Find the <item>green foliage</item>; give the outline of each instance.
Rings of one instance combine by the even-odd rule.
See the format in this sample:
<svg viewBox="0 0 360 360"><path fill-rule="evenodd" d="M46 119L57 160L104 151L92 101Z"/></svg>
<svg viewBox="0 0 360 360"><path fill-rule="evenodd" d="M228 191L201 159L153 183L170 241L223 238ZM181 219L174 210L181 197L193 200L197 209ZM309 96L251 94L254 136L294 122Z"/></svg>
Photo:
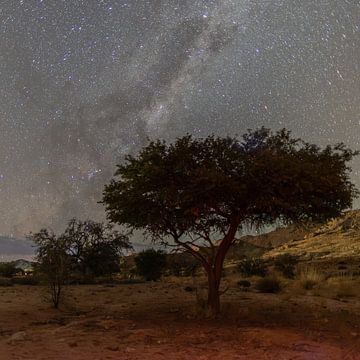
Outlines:
<svg viewBox="0 0 360 360"><path fill-rule="evenodd" d="M138 274L144 277L146 281L154 281L159 280L165 268L166 264L166 256L163 252L159 250L157 251L153 249L149 249L139 253L135 258L135 262Z"/></svg>
<svg viewBox="0 0 360 360"><path fill-rule="evenodd" d="M299 260L298 257L290 254L285 253L277 257L274 261L275 268L279 271L286 277L292 279L295 277L295 272L296 264L297 266Z"/></svg>
<svg viewBox="0 0 360 360"><path fill-rule="evenodd" d="M279 280L273 277L266 277L261 279L260 279L256 282L255 287L259 292L264 293L277 293L281 291L281 284Z"/></svg>
<svg viewBox="0 0 360 360"><path fill-rule="evenodd" d="M14 276L18 271L14 264L10 262L5 262L7 263L0 263L0 276L7 277L5 278L10 278Z"/></svg>
<svg viewBox="0 0 360 360"><path fill-rule="evenodd" d="M252 258L248 259L245 259L241 260L238 266L239 271L242 275L247 276L258 276L265 277L267 273L267 269L265 261L261 259L257 258Z"/></svg>

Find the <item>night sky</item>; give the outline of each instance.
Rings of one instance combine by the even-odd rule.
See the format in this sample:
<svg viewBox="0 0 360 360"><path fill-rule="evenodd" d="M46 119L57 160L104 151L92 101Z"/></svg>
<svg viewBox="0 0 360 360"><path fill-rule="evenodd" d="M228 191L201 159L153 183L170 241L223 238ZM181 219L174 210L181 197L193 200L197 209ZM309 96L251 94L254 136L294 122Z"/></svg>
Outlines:
<svg viewBox="0 0 360 360"><path fill-rule="evenodd" d="M10 234L20 237L43 226L62 229L68 219L74 216L99 220L104 219L104 209L99 202L104 183L108 182L124 154L136 152L150 138L164 138L170 140L190 132L196 136L238 134L263 125L275 129L286 127L305 140L324 145L342 141L353 148L359 148L360 124L360 6L358 0L189 0L130 0L126 1L66 0L0 0L0 234ZM360 158L353 162L353 180L359 185Z"/></svg>

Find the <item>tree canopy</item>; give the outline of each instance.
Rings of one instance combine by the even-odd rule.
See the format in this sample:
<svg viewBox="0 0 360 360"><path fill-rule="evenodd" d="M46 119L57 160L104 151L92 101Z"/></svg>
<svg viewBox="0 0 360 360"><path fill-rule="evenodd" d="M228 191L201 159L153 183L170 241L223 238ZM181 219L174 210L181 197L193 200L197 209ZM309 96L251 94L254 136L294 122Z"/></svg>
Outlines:
<svg viewBox="0 0 360 360"><path fill-rule="evenodd" d="M103 198L108 218L113 222L135 229L142 229L155 241L182 246L203 264L209 279L209 304L214 313L219 312L219 285L224 258L238 231L242 226L257 227L280 221L284 223L311 221L318 222L338 215L341 211L350 207L357 191L350 180L350 169L348 163L357 153L340 144L323 148L292 137L290 132L284 129L274 133L265 128L246 133L242 138L209 136L203 139L194 138L189 135L178 139L171 144L158 140L143 148L137 156L127 156L125 162L118 166L114 179L105 187ZM201 246L206 246L205 250L199 252Z"/></svg>

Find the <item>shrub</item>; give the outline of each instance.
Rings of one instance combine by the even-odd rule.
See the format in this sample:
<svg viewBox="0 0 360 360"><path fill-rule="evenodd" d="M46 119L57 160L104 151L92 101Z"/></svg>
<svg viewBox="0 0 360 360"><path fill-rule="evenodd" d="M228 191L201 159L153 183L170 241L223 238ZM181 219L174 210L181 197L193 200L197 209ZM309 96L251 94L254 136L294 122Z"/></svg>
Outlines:
<svg viewBox="0 0 360 360"><path fill-rule="evenodd" d="M265 262L261 259L257 258L251 258L249 259L245 259L240 261L238 268L241 274L245 276L259 276L263 277L267 275L267 270Z"/></svg>
<svg viewBox="0 0 360 360"><path fill-rule="evenodd" d="M5 278L10 278L14 276L17 272L18 270L13 263L9 262L5 263L0 263L0 276L7 277Z"/></svg>
<svg viewBox="0 0 360 360"><path fill-rule="evenodd" d="M13 284L22 285L38 285L40 282L39 278L34 276L23 276L19 277L16 277L12 278L12 282Z"/></svg>
<svg viewBox="0 0 360 360"><path fill-rule="evenodd" d="M165 268L166 262L166 256L163 251L151 249L140 252L135 258L136 267L138 274L144 277L146 281L154 281L159 280Z"/></svg>
<svg viewBox="0 0 360 360"><path fill-rule="evenodd" d="M12 281L8 278L0 277L0 287L8 287L13 285Z"/></svg>
<svg viewBox="0 0 360 360"><path fill-rule="evenodd" d="M324 280L324 276L314 268L308 268L303 270L300 274L300 283L303 288L307 290L309 290L313 289L313 288Z"/></svg>
<svg viewBox="0 0 360 360"><path fill-rule="evenodd" d="M281 291L281 284L279 280L273 277L266 277L258 280L255 285L255 288L262 293L277 293Z"/></svg>
<svg viewBox="0 0 360 360"><path fill-rule="evenodd" d="M282 273L284 277L292 279L295 277L295 268L298 262L298 257L287 253L286 253L277 257L274 262L275 268Z"/></svg>

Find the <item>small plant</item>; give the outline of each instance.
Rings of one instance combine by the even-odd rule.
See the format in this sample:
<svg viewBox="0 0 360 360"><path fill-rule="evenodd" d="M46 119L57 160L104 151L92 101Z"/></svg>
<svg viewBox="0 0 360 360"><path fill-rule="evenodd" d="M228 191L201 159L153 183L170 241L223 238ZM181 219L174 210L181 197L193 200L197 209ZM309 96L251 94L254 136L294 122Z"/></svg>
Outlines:
<svg viewBox="0 0 360 360"><path fill-rule="evenodd" d="M299 276L301 286L306 290L310 290L312 289L324 280L324 279L323 275L314 268L306 268L308 269L304 269L300 274L300 278Z"/></svg>
<svg viewBox="0 0 360 360"><path fill-rule="evenodd" d="M275 268L282 273L284 277L291 279L295 278L295 268L298 262L298 257L287 253L286 253L277 257L274 262Z"/></svg>
<svg viewBox="0 0 360 360"><path fill-rule="evenodd" d="M265 263L262 259L256 258L251 258L249 259L245 259L240 261L238 268L241 274L245 276L259 276L263 277L267 275L267 269Z"/></svg>
<svg viewBox="0 0 360 360"><path fill-rule="evenodd" d="M281 291L281 284L279 280L277 278L273 277L265 277L261 279L260 279L256 282L255 287L259 292L264 293L277 293Z"/></svg>

